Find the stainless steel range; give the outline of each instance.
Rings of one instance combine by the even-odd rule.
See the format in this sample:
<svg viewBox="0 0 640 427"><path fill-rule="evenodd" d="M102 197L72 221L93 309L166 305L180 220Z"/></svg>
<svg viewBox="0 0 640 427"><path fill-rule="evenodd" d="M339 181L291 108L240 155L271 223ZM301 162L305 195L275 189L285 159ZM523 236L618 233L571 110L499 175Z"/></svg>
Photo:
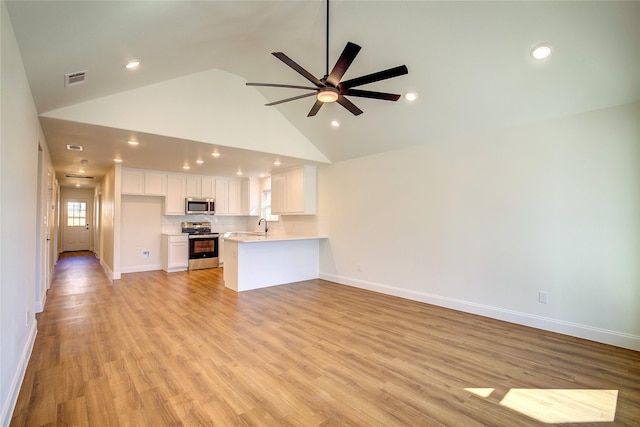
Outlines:
<svg viewBox="0 0 640 427"><path fill-rule="evenodd" d="M211 268L219 267L219 255L218 251L219 233L211 233L211 223L207 222L182 222L182 233L189 233L189 270Z"/></svg>

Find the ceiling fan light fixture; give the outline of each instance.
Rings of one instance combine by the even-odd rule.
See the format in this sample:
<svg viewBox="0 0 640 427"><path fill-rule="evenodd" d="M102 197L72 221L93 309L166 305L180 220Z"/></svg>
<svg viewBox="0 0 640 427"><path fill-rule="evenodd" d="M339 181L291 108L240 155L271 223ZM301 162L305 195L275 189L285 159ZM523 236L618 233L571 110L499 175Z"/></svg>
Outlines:
<svg viewBox="0 0 640 427"><path fill-rule="evenodd" d="M320 90L319 90L317 94L317 100L324 103L329 103L337 101L337 100L339 96L337 89L329 88L325 88Z"/></svg>

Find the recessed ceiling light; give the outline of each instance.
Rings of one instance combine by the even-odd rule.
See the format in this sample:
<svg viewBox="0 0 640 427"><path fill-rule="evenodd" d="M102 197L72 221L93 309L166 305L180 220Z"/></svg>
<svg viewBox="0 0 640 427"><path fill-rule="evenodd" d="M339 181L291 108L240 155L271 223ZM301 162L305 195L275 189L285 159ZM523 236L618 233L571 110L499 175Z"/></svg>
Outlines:
<svg viewBox="0 0 640 427"><path fill-rule="evenodd" d="M220 157L220 153L216 152L214 152L210 154L215 158L216 158Z"/></svg>
<svg viewBox="0 0 640 427"><path fill-rule="evenodd" d="M129 140L128 143L129 145L136 146L140 143L139 142L135 140Z"/></svg>
<svg viewBox="0 0 640 427"><path fill-rule="evenodd" d="M545 59L549 57L551 53L551 46L547 44L540 44L533 47L530 53L533 58L539 60Z"/></svg>
<svg viewBox="0 0 640 427"><path fill-rule="evenodd" d="M278 160L276 160L275 162L274 160L274 165L276 166L280 166L281 164L282 163Z"/></svg>
<svg viewBox="0 0 640 427"><path fill-rule="evenodd" d="M339 121L334 119L329 123L334 127L338 127L340 126L340 122Z"/></svg>
<svg viewBox="0 0 640 427"><path fill-rule="evenodd" d="M118 163L122 163L123 161L122 159L118 158L114 158L114 160L113 158L114 162Z"/></svg>
<svg viewBox="0 0 640 427"><path fill-rule="evenodd" d="M132 60L123 66L126 68L130 70L134 70L138 68L141 62L140 60Z"/></svg>
<svg viewBox="0 0 640 427"><path fill-rule="evenodd" d="M237 174L239 176L243 175L243 173L240 169L239 171L238 169Z"/></svg>
<svg viewBox="0 0 640 427"><path fill-rule="evenodd" d="M85 170L84 169L80 169L79 171L78 169L78 173L82 173L80 174L85 173Z"/></svg>
<svg viewBox="0 0 640 427"><path fill-rule="evenodd" d="M86 159L82 159L80 163L83 165L87 165L88 164L88 160Z"/></svg>
<svg viewBox="0 0 640 427"><path fill-rule="evenodd" d="M204 162L203 160L199 159L195 161L197 164L203 164Z"/></svg>
<svg viewBox="0 0 640 427"><path fill-rule="evenodd" d="M80 186L81 188L81 184L75 184L75 187L79 188Z"/></svg>
<svg viewBox="0 0 640 427"><path fill-rule="evenodd" d="M416 100L418 96L417 93L413 92L407 92L405 95L405 99L410 102L412 102Z"/></svg>
<svg viewBox="0 0 640 427"><path fill-rule="evenodd" d="M189 170L190 168L190 166L188 165L184 165L183 168L185 170Z"/></svg>

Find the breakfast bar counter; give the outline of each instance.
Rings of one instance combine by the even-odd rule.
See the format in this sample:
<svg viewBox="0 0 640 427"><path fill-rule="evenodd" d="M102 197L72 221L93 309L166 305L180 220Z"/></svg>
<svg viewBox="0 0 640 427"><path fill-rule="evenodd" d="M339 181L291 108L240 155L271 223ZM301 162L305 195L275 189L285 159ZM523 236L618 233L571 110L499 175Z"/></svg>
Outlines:
<svg viewBox="0 0 640 427"><path fill-rule="evenodd" d="M310 236L287 234L258 234L244 233L225 237L224 248L225 252L224 273L225 286L238 292L311 279L319 278L319 250L320 240L326 238L321 236Z"/></svg>

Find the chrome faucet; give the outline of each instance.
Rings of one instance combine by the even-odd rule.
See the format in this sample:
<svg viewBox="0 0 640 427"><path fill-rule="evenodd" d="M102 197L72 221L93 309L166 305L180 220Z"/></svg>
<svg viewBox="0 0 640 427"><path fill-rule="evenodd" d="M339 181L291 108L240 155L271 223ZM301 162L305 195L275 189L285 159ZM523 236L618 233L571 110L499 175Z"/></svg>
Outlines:
<svg viewBox="0 0 640 427"><path fill-rule="evenodd" d="M258 225L261 225L262 221L266 222L265 223L265 235L268 231L268 221L264 218L260 218Z"/></svg>

